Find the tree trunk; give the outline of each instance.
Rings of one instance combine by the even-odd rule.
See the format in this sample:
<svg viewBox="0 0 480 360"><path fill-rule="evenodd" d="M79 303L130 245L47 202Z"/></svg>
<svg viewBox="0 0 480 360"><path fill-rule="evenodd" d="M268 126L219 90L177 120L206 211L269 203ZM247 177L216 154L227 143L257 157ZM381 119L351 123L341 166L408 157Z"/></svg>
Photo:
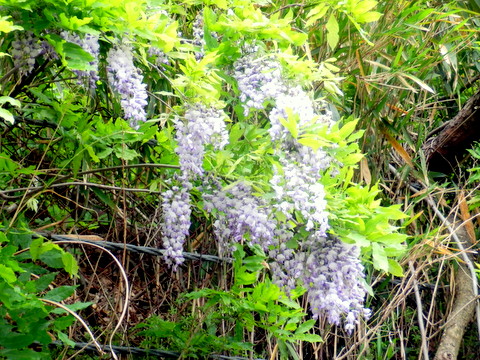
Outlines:
<svg viewBox="0 0 480 360"><path fill-rule="evenodd" d="M466 327L473 317L476 305L476 300L472 286L472 282L471 273L459 256L459 265L455 277L455 301L451 312L448 317L444 327L443 334L435 356L434 360L453 360L457 359L458 354ZM468 249L469 237L464 226L456 228L456 233L460 240L464 243L464 247Z"/></svg>
<svg viewBox="0 0 480 360"><path fill-rule="evenodd" d="M469 99L459 113L453 119L449 121L437 131L438 135L435 137L430 137L425 143L423 147L426 157L429 169L435 171L439 171L443 173L449 173L456 168L458 163L462 160L466 151L474 141L480 140L480 90Z"/></svg>

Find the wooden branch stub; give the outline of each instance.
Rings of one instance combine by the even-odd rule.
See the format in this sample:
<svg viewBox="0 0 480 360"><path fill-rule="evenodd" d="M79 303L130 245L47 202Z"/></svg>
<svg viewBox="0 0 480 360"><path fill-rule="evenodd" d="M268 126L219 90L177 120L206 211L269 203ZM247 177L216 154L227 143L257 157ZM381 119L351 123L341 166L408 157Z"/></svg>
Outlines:
<svg viewBox="0 0 480 360"><path fill-rule="evenodd" d="M430 170L448 173L455 169L464 156L466 151L474 141L480 140L480 90L468 100L458 114L444 126L436 137L428 139L424 145L423 148L427 161Z"/></svg>
<svg viewBox="0 0 480 360"><path fill-rule="evenodd" d="M434 360L456 360L458 355L466 327L472 319L474 315L477 301L472 287L472 283L471 274L466 264L460 261L455 276L455 300L451 312L447 318L441 340L436 352ZM456 232L461 241L467 246L469 242L469 238L465 227L456 225Z"/></svg>

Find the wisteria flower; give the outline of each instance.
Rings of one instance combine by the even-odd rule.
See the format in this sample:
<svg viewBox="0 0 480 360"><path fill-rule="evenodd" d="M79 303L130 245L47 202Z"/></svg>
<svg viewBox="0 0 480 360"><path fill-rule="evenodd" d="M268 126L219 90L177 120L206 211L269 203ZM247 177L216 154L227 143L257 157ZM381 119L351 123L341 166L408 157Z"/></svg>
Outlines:
<svg viewBox="0 0 480 360"><path fill-rule="evenodd" d="M338 239L324 236L318 233L313 233L305 246L309 246L309 255L305 258L303 280L307 290L309 303L314 318L325 316L329 323L337 325L344 324L347 331L352 331L360 317L366 317L370 316L370 310L364 308L364 300L367 293L364 283L364 268L360 261L358 248L344 243Z"/></svg>
<svg viewBox="0 0 480 360"><path fill-rule="evenodd" d="M133 60L133 55L131 47L125 44L121 44L110 49L107 56L107 74L108 80L113 89L120 95L120 103L126 118L130 123L133 128L138 129L138 121L146 121L146 113L144 108L147 104L147 97L146 84L143 83L143 77L135 66Z"/></svg>
<svg viewBox="0 0 480 360"><path fill-rule="evenodd" d="M275 235L276 223L269 209L261 198L253 195L251 187L244 183L239 182L226 189L220 189L218 183L211 194L203 193L204 207L207 211L215 211L214 231L223 248L228 248L231 244L246 242L250 244L258 244L266 251L272 243Z"/></svg>
<svg viewBox="0 0 480 360"><path fill-rule="evenodd" d="M96 83L99 79L98 70L98 64L99 50L100 48L98 40L99 40L98 36L90 34L86 34L83 38L75 33L70 33L65 31L60 34L67 41L81 46L83 50L92 55L94 59L88 63L93 69L88 71L78 70L72 70L79 78L80 84L84 79L88 80L90 88L95 89L96 87Z"/></svg>
<svg viewBox="0 0 480 360"><path fill-rule="evenodd" d="M15 66L18 67L19 75L22 77L30 74L34 68L37 57L41 55L43 52L42 42L37 38L36 38L32 32L23 32L20 36L16 32L15 39L12 43L12 55L14 62Z"/></svg>
<svg viewBox="0 0 480 360"><path fill-rule="evenodd" d="M155 61L155 65L162 71L166 71L164 65L171 65L170 61L166 54L161 50L158 47L150 46L147 51L149 56L154 57Z"/></svg>
<svg viewBox="0 0 480 360"><path fill-rule="evenodd" d="M164 259L168 265L173 267L173 271L184 262L183 251L183 245L188 235L191 222L190 218L191 214L190 194L189 193L192 187L188 181L180 181L181 185L176 185L165 191L162 195L162 217L161 226L163 247L165 248Z"/></svg>
<svg viewBox="0 0 480 360"><path fill-rule="evenodd" d="M271 184L274 191L276 200L273 206L291 219L295 210L298 211L306 222L305 227L307 231L314 229L325 235L328 228L328 213L326 210L325 192L322 184L318 183L318 178L313 174L309 173L308 168L300 164L296 164L292 162L283 161L283 174L277 173L271 178Z"/></svg>
<svg viewBox="0 0 480 360"><path fill-rule="evenodd" d="M222 149L228 142L228 134L226 130L225 120L226 116L223 111L213 108L209 108L202 104L198 104L188 108L183 118L177 118L175 122L176 131L176 139L178 143L176 151L180 159L180 166L183 174L188 178L192 178L203 175L203 160L205 152L205 146L211 144L216 149Z"/></svg>
<svg viewBox="0 0 480 360"><path fill-rule="evenodd" d="M234 66L234 76L237 82L240 93L240 99L244 104L244 115L247 117L252 109L263 109L265 101L275 99L286 92L287 88L283 78L280 64L276 61L267 57L259 57L254 53L250 53L237 60Z"/></svg>

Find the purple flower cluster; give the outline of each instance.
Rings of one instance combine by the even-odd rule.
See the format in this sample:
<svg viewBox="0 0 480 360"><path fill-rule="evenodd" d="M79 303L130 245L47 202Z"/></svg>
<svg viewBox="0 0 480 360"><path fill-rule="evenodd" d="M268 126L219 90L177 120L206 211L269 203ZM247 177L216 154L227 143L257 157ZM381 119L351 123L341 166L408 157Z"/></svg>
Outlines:
<svg viewBox="0 0 480 360"><path fill-rule="evenodd" d="M325 235L328 228L328 212L326 212L326 207L327 203L324 199L325 194L323 185L318 182L318 178L312 175L308 168L301 164L297 164L293 162L285 161L283 165L283 174L278 173L273 176L271 180L271 184L275 192L275 201L273 206L287 216L288 219L292 219L294 211L299 212L306 223L304 228L308 231L315 229Z"/></svg>
<svg viewBox="0 0 480 360"><path fill-rule="evenodd" d="M371 311L364 308L363 303L367 293L364 283L364 268L359 259L359 251L357 247L346 244L335 238L324 237L321 233L313 233L305 246L309 246L309 252L305 259L304 266L303 282L307 288L310 307L314 317L325 316L331 324L339 325L343 323L346 331L352 331L361 316L368 317Z"/></svg>
<svg viewBox="0 0 480 360"><path fill-rule="evenodd" d="M244 115L248 116L251 109L264 109L264 105L265 101L275 99L286 92L287 88L282 76L281 66L278 62L267 57L260 57L259 59L255 53L250 53L237 60L234 66L234 76L237 82L240 93L240 99L244 104Z"/></svg>
<svg viewBox="0 0 480 360"><path fill-rule="evenodd" d="M265 250L272 245L276 229L276 222L272 217L270 210L265 205L261 198L253 195L251 187L243 182L239 182L225 189L215 188L212 194L203 193L204 207L209 212L216 211L216 220L214 223L214 229L216 236L220 242L222 248L227 248L232 244L246 241L250 244L258 244Z"/></svg>
<svg viewBox="0 0 480 360"><path fill-rule="evenodd" d="M193 45L199 48L199 49L200 50L195 53L196 60L200 60L203 58L204 54L205 43L204 36L204 23L203 16L202 14L198 14L195 18L195 19L192 26L193 30Z"/></svg>
<svg viewBox="0 0 480 360"><path fill-rule="evenodd" d="M290 88L283 93L277 95L275 99L275 107L270 111L269 116L271 127L269 130L270 135L273 141L285 141L292 138L287 129L281 124L280 119L288 119L288 113L287 109L290 109L290 112L298 116L297 126L300 128L314 121L316 116L313 102L305 92L299 87Z"/></svg>
<svg viewBox="0 0 480 360"><path fill-rule="evenodd" d="M36 58L42 54L43 52L42 42L37 38L30 32L24 32L19 35L16 32L15 39L12 43L12 55L15 65L18 69L20 77L26 76L31 73L35 65Z"/></svg>
<svg viewBox="0 0 480 360"><path fill-rule="evenodd" d="M190 218L191 214L190 197L189 192L193 186L187 181L181 181L181 186L174 185L163 193L162 210L163 215L161 225L163 246L165 249L164 258L168 266L173 266L173 270L177 269L178 265L182 264L184 260L183 253L183 246L187 235L188 235L191 222Z"/></svg>
<svg viewBox="0 0 480 360"><path fill-rule="evenodd" d="M92 69L88 71L77 70L73 70L75 74L79 77L80 84L84 79L88 80L89 85L91 89L96 89L96 83L99 79L98 72L98 64L99 50L100 48L98 40L100 39L96 35L86 34L82 39L78 34L66 32L65 31L60 34L67 41L79 45L83 50L92 55L94 59L88 63Z"/></svg>
<svg viewBox="0 0 480 360"><path fill-rule="evenodd" d="M154 58L155 60L155 64L161 71L165 71L164 65L171 65L170 61L166 54L161 50L157 47L151 46L148 50L148 55Z"/></svg>
<svg viewBox="0 0 480 360"><path fill-rule="evenodd" d="M298 279L301 279L304 272L304 264L301 260L301 256L304 256L305 252L297 252L287 246L287 244L293 237L293 233L287 229L285 224L279 223L275 231L274 246L269 249L268 254L269 258L273 260L269 265L272 272L272 280L280 287L284 289L287 293L298 285Z"/></svg>
<svg viewBox="0 0 480 360"><path fill-rule="evenodd" d="M181 186L174 186L164 193L162 206L163 218L162 226L163 244L166 250L164 257L168 265L174 269L183 262L182 249L189 230L191 209L189 192L193 187L191 181L204 174L203 165L203 160L205 152L205 146L209 144L218 149L223 148L228 142L228 136L225 126L225 115L222 111L212 108L208 108L202 104L190 106L186 111L183 119L177 118L175 122L177 146L176 151L179 156L182 174L179 179Z"/></svg>
<svg viewBox="0 0 480 360"><path fill-rule="evenodd" d="M347 331L353 330L360 316L368 316L369 310L362 308L366 292L363 282L364 270L360 262L358 249L345 244L337 239L327 238L327 232L329 228L327 207L324 188L321 183L322 171L328 168L334 161L324 148L313 149L302 144L297 140L311 128L324 125L330 128L333 123L333 115L324 107L316 106L307 93L299 86L292 86L283 78L279 63L266 57L258 57L255 51L249 51L235 63L235 76L247 116L251 109L264 109L266 100L272 101L273 108L269 112L270 127L269 132L281 165L281 170L275 170L270 183L275 194L271 201L271 208L285 215L287 219L309 232L311 235L298 240L295 249L288 246L293 237L292 231L284 224L277 224L268 254L273 261L270 265L274 281L288 292L300 280L307 289L311 310L315 317L324 316L330 323L338 325L344 324ZM295 136L281 122L291 122L293 116L295 120L297 132Z"/></svg>
<svg viewBox="0 0 480 360"><path fill-rule="evenodd" d="M175 122L176 131L176 139L178 143L176 151L180 159L180 165L183 175L189 179L203 175L203 161L206 145L211 144L217 149L222 149L228 142L228 134L226 130L225 120L226 116L223 111L212 108L208 108L202 104L192 105L185 113L184 119L177 118Z"/></svg>
<svg viewBox="0 0 480 360"><path fill-rule="evenodd" d="M138 129L138 121L146 121L146 113L144 108L147 104L147 97L146 84L143 83L143 77L135 66L133 60L132 48L124 44L111 48L107 56L107 74L108 80L113 89L119 94L121 98L120 102L126 118L130 123L133 128Z"/></svg>

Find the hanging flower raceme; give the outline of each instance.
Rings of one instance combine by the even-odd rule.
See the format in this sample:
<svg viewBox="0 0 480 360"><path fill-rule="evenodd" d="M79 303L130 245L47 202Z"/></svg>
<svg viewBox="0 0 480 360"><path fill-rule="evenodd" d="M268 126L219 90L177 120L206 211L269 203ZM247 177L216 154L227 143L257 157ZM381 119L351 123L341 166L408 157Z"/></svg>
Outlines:
<svg viewBox="0 0 480 360"><path fill-rule="evenodd" d="M343 324L347 331L353 330L360 317L369 317L370 310L364 308L363 303L367 293L364 283L364 268L360 261L358 248L344 243L336 238L325 237L320 233L313 233L304 245L310 247L308 256L303 258L304 264L303 281L307 289L309 303L314 318L325 316L329 323L337 325Z"/></svg>
<svg viewBox="0 0 480 360"><path fill-rule="evenodd" d="M184 262L183 251L183 245L188 235L191 222L190 218L191 214L190 194L189 193L192 188L191 183L183 179L179 179L180 185L174 185L169 189L162 193L162 217L161 226L163 247L165 248L164 259L169 266L176 270L178 266Z"/></svg>
<svg viewBox="0 0 480 360"><path fill-rule="evenodd" d="M14 62L14 64L18 69L19 75L22 77L30 74L35 66L36 58L42 54L43 52L42 42L34 36L32 32L23 32L19 34L21 35L16 34L15 39L12 43L12 51L11 51Z"/></svg>
<svg viewBox="0 0 480 360"><path fill-rule="evenodd" d="M209 212L215 211L214 231L218 240L220 241L221 248L228 248L231 244L246 242L250 244L259 244L265 251L272 244L275 235L276 223L265 203L261 198L253 195L251 187L242 182L239 182L226 189L221 189L219 184L217 184L211 194L203 193L204 207Z"/></svg>
<svg viewBox="0 0 480 360"><path fill-rule="evenodd" d="M270 247L268 251L268 257L273 260L269 264L272 274L272 281L288 293L298 286L298 281L302 276L304 268L304 264L299 255L304 254L303 252L299 254L287 245L289 241L291 241L293 237L292 231L288 230L285 223L279 223L275 231L274 242L274 246Z"/></svg>
<svg viewBox="0 0 480 360"><path fill-rule="evenodd" d="M204 38L204 23L203 16L202 14L198 14L195 18L193 25L192 23L193 35L193 42L192 42L194 46L198 47L199 50L195 53L195 57L197 60L201 60L203 58L204 54L205 41Z"/></svg>
<svg viewBox="0 0 480 360"><path fill-rule="evenodd" d="M334 123L332 113L326 109L326 106L322 107L319 116L315 105L307 93L297 86L289 89L283 94L279 94L276 99L274 108L269 112L269 118L271 126L269 132L272 141L276 142L278 146L277 150L283 152L288 161L303 165L304 169L309 168L309 174L318 180L320 177L320 172L326 169L331 165L332 159L322 147L315 149L301 144L296 137L301 136L304 128L308 126L315 126L324 125L330 128ZM288 122L290 117L294 117L298 133L295 138L290 130L285 127L281 120ZM335 143L329 146L335 146Z"/></svg>
<svg viewBox="0 0 480 360"><path fill-rule="evenodd" d="M90 88L95 89L96 87L96 83L99 79L98 72L98 64L99 50L100 48L98 40L100 39L96 35L86 34L83 38L78 35L79 34L66 32L65 31L60 34L67 41L79 45L82 49L91 55L94 59L88 63L92 69L88 71L78 70L72 70L79 78L79 83L81 84L83 80L87 80Z"/></svg>
<svg viewBox="0 0 480 360"><path fill-rule="evenodd" d="M318 182L318 177L315 176L308 167L301 164L296 164L289 161L283 161L282 164L283 173L276 173L271 180L271 184L275 192L275 202L273 206L284 214L288 219L292 219L295 211L299 212L305 222L305 229L308 231L315 229L325 235L328 228L328 213L326 210L325 194L323 185Z"/></svg>
<svg viewBox="0 0 480 360"><path fill-rule="evenodd" d="M254 53L249 53L235 62L234 67L234 76L237 82L240 93L240 99L244 104L244 115L247 117L252 109L264 109L264 105L265 101L275 99L286 92L287 88L283 79L280 65L278 62L267 57L259 57Z"/></svg>
<svg viewBox="0 0 480 360"><path fill-rule="evenodd" d="M139 121L146 121L146 113L144 108L147 104L147 97L146 84L143 83L143 78L138 69L134 66L132 49L128 45L122 44L111 48L107 56L107 74L108 80L113 89L120 95L120 103L124 113L125 117L130 123L133 128L137 129Z"/></svg>
<svg viewBox="0 0 480 360"><path fill-rule="evenodd" d="M190 225L191 204L189 192L193 187L191 182L197 177L203 175L203 160L205 152L205 146L211 145L216 149L222 149L228 142L228 136L225 126L225 115L222 111L212 108L208 108L202 104L197 104L189 107L186 111L184 117L175 120L177 146L176 151L178 155L182 174L178 180L181 186L174 186L163 194L162 212L163 216L162 231L163 244L166 250L164 257L168 265L173 266L174 269L183 262L183 245L187 236Z"/></svg>
<svg viewBox="0 0 480 360"><path fill-rule="evenodd" d="M183 119L177 118L175 122L176 131L176 138L178 145L175 152L179 155L180 165L182 172L186 178L191 179L197 176L202 176L204 172L203 167L203 162L205 151L205 146L211 144L216 149L222 149L228 142L228 134L226 130L225 121L226 116L223 111L212 108L209 108L202 104L197 104L189 107L185 113Z"/></svg>

